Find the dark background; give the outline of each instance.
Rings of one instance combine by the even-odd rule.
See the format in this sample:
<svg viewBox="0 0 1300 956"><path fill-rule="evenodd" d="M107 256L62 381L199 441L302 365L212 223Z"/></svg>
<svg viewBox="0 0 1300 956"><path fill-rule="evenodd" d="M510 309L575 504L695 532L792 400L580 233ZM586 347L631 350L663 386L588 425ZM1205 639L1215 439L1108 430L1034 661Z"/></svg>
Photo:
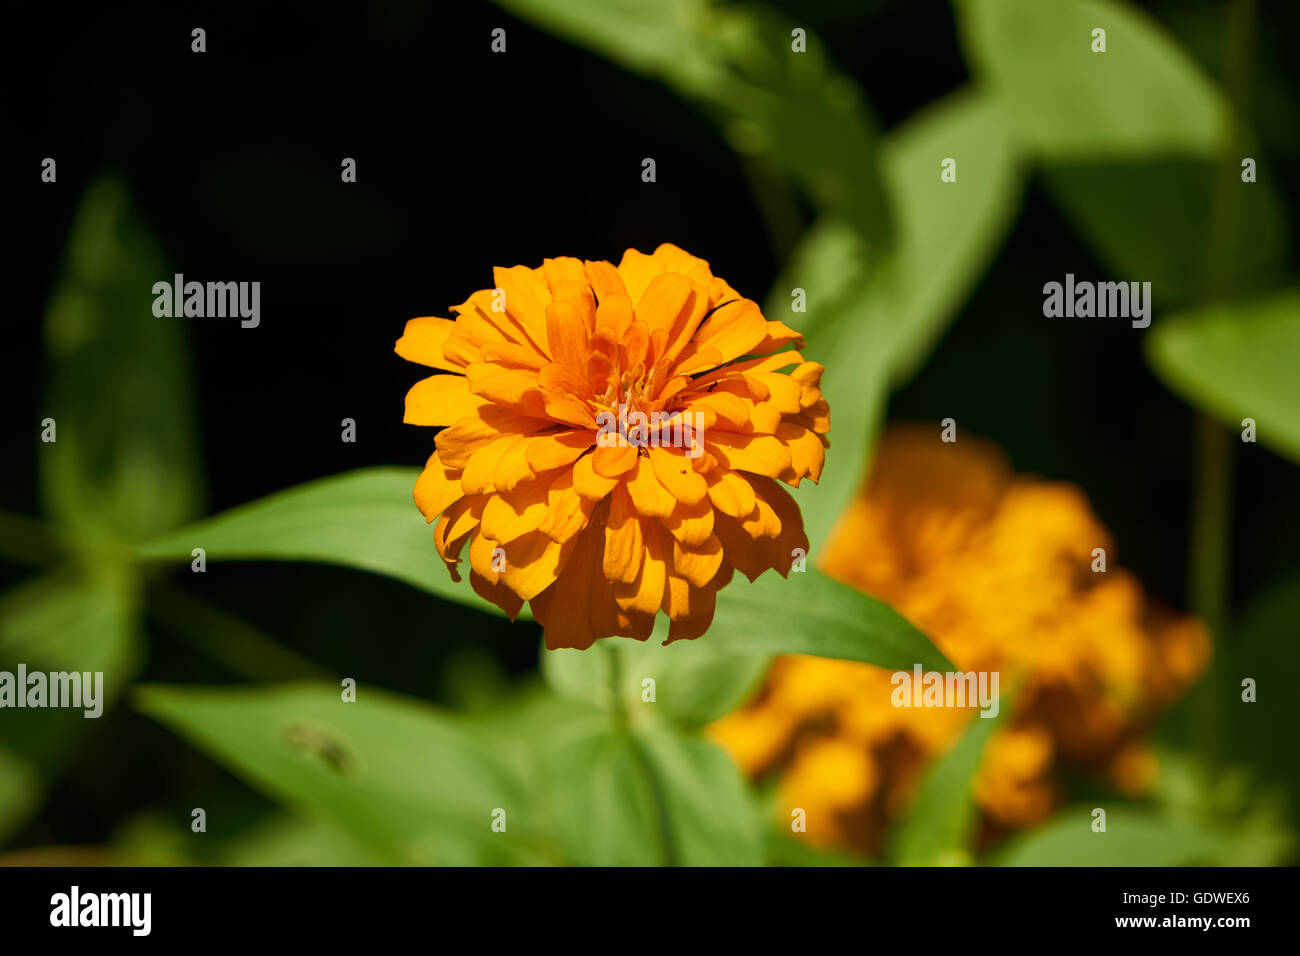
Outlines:
<svg viewBox="0 0 1300 956"><path fill-rule="evenodd" d="M402 425L403 394L423 373L391 352L407 318L440 314L490 282L492 265L535 264L555 254L610 259L669 240L702 257L742 293L761 301L778 273L791 236L768 223L753 197L750 174L704 116L669 91L519 22L493 5L452 3L236 12L125 9L47 12L11 27L6 71L4 373L0 378L1 507L36 515L35 461L45 372L41 322L82 190L104 172L120 172L173 269L193 279L262 282L262 325L242 330L237 320L182 320L191 341L210 512L321 476L374 464L421 465L431 448L431 430ZM1186 559L1192 413L1147 371L1139 337L1123 323L1066 324L1041 318L1041 285L1050 278L1105 275L1033 179L1009 239L921 373L892 399L891 420L957 418L964 430L1000 442L1017 469L1081 485L1118 542L1118 557L1160 600L1186 608ZM225 564L195 587L324 667L383 686L455 704L464 671L521 673L536 666L536 626L508 624L439 602L392 581L331 567ZM841 67L859 81L885 130L968 80L949 7L943 2L804 3L776 3L826 40ZM133 806L166 802L177 778L209 775L215 788L240 785L166 732L119 706L16 845L102 841ZM1235 456L1233 602L1297 569L1287 530L1300 526L1294 469L1259 445ZM1300 28L1296 5L1267 3L1259 35L1251 116L1295 223L1300 197L1300 144L1292 97L1300 70L1281 45ZM1219 76L1217 3L1148 4L1213 76ZM235 677L172 640L155 635L142 679L221 683ZM58 159L57 185L39 182L42 157ZM505 26L509 53L490 53L490 31ZM357 159L358 183L339 182L342 157ZM192 27L207 29L207 53L190 53ZM340 442L341 418L357 420L357 443ZM642 183L640 161L654 156L659 181ZM0 564L0 584L16 583L26 572ZM250 818L267 806L246 790Z"/></svg>

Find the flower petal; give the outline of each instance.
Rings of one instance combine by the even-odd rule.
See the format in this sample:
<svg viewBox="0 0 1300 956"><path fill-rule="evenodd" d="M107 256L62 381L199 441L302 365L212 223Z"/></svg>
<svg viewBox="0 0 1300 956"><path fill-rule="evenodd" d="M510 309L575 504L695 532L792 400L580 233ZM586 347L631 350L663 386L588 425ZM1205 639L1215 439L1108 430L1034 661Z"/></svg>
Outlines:
<svg viewBox="0 0 1300 956"><path fill-rule="evenodd" d="M707 495L707 484L702 476L694 472L691 462L684 454L671 451L662 447L650 447L649 458L656 478L667 491L680 501L690 504L696 504Z"/></svg>
<svg viewBox="0 0 1300 956"><path fill-rule="evenodd" d="M464 364L452 361L443 355L443 346L454 329L455 323L450 319L434 317L418 317L409 320L405 325L404 332L395 345L396 353L406 360L447 371L464 372Z"/></svg>
<svg viewBox="0 0 1300 956"><path fill-rule="evenodd" d="M640 570L645 551L641 522L625 486L619 485L611 495L609 513L605 528L603 571L606 579L630 583L635 581Z"/></svg>
<svg viewBox="0 0 1300 956"><path fill-rule="evenodd" d="M460 481L461 470L446 467L439 459L438 451L435 451L428 459L424 468L417 479L414 491L414 498L418 508L430 523L450 505L465 495Z"/></svg>
<svg viewBox="0 0 1300 956"><path fill-rule="evenodd" d="M466 378L461 375L434 375L416 383L406 394L404 422L410 424L433 426L451 425L461 419L474 414L487 402L470 392Z"/></svg>

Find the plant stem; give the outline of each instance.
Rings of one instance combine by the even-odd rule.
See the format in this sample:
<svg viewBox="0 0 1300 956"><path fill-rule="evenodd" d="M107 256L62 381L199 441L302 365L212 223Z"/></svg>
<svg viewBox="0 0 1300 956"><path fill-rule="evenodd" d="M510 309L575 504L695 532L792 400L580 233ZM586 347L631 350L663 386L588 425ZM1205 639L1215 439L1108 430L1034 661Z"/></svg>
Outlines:
<svg viewBox="0 0 1300 956"><path fill-rule="evenodd" d="M1193 611L1207 623L1216 649L1203 681L1197 713L1198 734L1207 752L1216 757L1222 750L1224 708L1221 695L1222 649L1227 639L1229 612L1228 584L1230 571L1233 452L1232 432L1208 414L1199 411L1194 424L1195 467L1189 538L1188 576L1189 602ZM1245 118L1256 20L1256 0L1233 0L1226 12L1224 80L1228 96L1228 125L1222 142L1211 200L1210 241L1202 297L1207 304L1236 293L1233 262L1240 240L1240 199L1239 164L1245 149Z"/></svg>
<svg viewBox="0 0 1300 956"><path fill-rule="evenodd" d="M1230 434L1221 423L1203 413L1198 413L1195 422L1195 482L1190 534L1189 575L1189 599L1192 610L1206 622L1216 640L1223 640L1227 618L1227 582L1229 566L1230 513L1232 464Z"/></svg>
<svg viewBox="0 0 1300 956"><path fill-rule="evenodd" d="M680 863L661 782L641 742L633 732L622 693L622 662L616 649L605 641L598 642L605 652L609 663L608 674L608 684L612 717L616 730L625 737L652 797L656 825L664 866L675 866Z"/></svg>
<svg viewBox="0 0 1300 956"><path fill-rule="evenodd" d="M1228 582L1230 550L1232 447L1227 429L1204 413L1199 413L1195 425L1195 466L1193 508L1190 530L1189 599L1194 611L1204 619L1218 642L1224 639L1228 613ZM1209 303L1236 292L1231 260L1236 254L1240 232L1240 186L1236 174L1245 144L1245 117L1255 28L1255 0L1233 0L1227 11L1225 27L1225 84L1229 99L1227 128L1221 147L1211 200L1211 240L1202 298Z"/></svg>

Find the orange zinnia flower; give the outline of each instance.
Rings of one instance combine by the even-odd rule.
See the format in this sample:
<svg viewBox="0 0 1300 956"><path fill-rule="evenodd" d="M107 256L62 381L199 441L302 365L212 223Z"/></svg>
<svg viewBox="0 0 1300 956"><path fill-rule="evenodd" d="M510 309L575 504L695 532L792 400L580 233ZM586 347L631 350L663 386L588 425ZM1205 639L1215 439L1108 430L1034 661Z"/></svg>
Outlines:
<svg viewBox="0 0 1300 956"><path fill-rule="evenodd" d="M1155 761L1144 740L1144 728L1201 672L1209 653L1209 636L1199 620L1167 612L1147 600L1136 577L1116 566L1095 574L1093 549L1115 544L1078 487L1014 474L998 447L968 436L955 445L941 443L935 427L894 425L884 432L868 480L842 516L821 560L827 574L889 603L927 633L959 670L999 671L1004 689L1019 685L1011 719L988 743L974 785L974 798L983 815L986 839L1042 820L1062 798L1058 771L1067 766L1097 771L1126 793L1138 793L1151 783ZM953 744L974 716L964 708L911 709L893 707L890 671L866 664L804 656L779 657L756 699L711 726L711 734L751 775L775 775L786 821L793 806L807 811L806 840L879 853L892 822L905 813L926 766Z"/></svg>
<svg viewBox="0 0 1300 956"><path fill-rule="evenodd" d="M805 476L818 480L827 445L828 407L818 388L823 367L784 347L802 347L801 337L713 275L708 263L666 243L649 256L629 249L618 265L567 258L545 259L541 268L496 268L493 289L477 291L454 310L457 319L426 317L410 319L395 351L404 358L446 372L419 381L406 395L406 423L444 427L414 490L416 504L435 528L435 545L456 581L460 555L468 540L471 585L514 619L526 599L546 634L547 647L589 647L597 638L616 635L647 639L661 608L671 621L667 640L699 637L712 621L716 593L738 569L751 580L770 567L788 575L793 549L808 547L799 509L777 481L796 487Z"/></svg>

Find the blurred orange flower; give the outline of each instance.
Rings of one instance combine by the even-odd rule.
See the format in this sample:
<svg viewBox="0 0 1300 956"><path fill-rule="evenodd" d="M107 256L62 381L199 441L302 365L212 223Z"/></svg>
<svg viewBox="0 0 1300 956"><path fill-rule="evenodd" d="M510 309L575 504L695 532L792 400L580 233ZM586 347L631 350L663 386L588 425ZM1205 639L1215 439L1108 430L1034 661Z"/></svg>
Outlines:
<svg viewBox="0 0 1300 956"><path fill-rule="evenodd" d="M1117 567L1094 571L1094 549L1113 550L1108 534L1075 486L1014 476L996 446L966 438L955 444L940 443L935 429L904 426L889 429L878 447L870 480L842 517L822 560L826 573L890 603L930 636L960 670L999 671L1003 689L1018 687L1013 723L991 738L975 783L975 798L989 832L1031 824L1046 817L1059 798L1053 771L1062 761L1103 773L1124 791L1139 792L1154 776L1154 759L1141 740L1148 719L1192 681L1208 660L1209 638L1198 620L1164 613L1147 604L1137 580ZM973 715L967 708L897 709L891 703L890 672L869 665L809 657L786 657L777 660L755 701L713 725L710 732L750 774L776 774L783 809L804 808L810 842L879 852L889 822L905 811L926 763L952 745Z"/></svg>
<svg viewBox="0 0 1300 956"><path fill-rule="evenodd" d="M819 478L827 445L828 407L819 390L822 365L802 360L801 337L713 275L707 262L665 243L650 256L628 249L619 265L568 258L546 259L540 268L495 268L495 288L476 292L454 310L458 318L412 318L395 348L401 357L443 371L417 383L406 396L406 423L443 427L415 488L415 502L435 528L435 544L454 577L467 541L474 591L515 617L525 600L545 628L548 647L586 648L602 636L649 637L660 608L670 618L669 640L699 637L712 621L716 593L738 569L752 580L769 567L788 574L792 550L808 546L798 507L779 484Z"/></svg>

